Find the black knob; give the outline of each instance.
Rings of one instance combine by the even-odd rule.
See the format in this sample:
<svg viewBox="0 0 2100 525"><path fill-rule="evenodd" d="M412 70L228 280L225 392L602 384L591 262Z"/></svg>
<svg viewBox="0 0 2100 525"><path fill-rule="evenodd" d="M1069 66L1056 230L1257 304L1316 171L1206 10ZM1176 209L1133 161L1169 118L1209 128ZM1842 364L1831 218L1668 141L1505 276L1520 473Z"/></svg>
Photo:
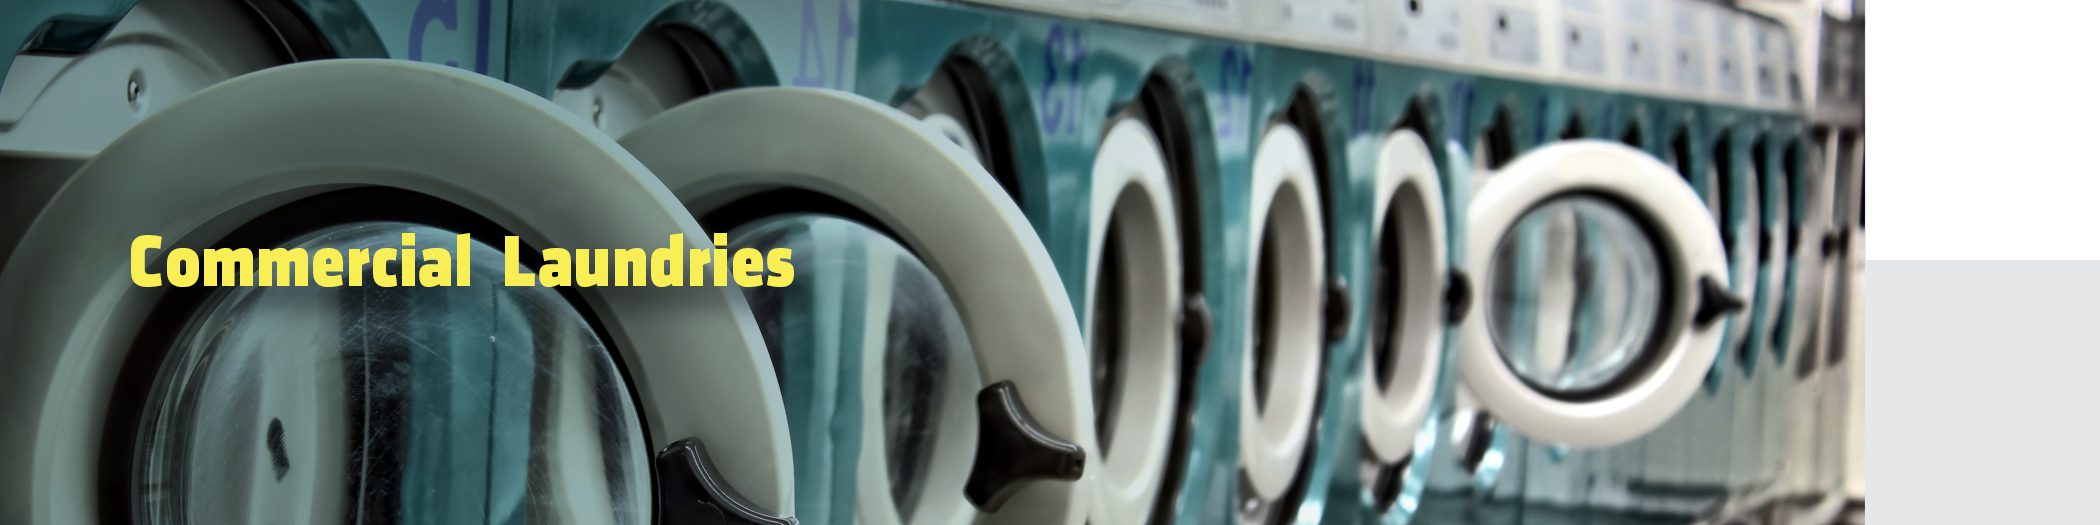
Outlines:
<svg viewBox="0 0 2100 525"><path fill-rule="evenodd" d="M1215 320L1202 293L1191 293L1184 300L1179 322L1183 361L1185 367L1198 361L1210 343L1213 333Z"/></svg>
<svg viewBox="0 0 2100 525"><path fill-rule="evenodd" d="M1351 318L1352 306L1345 279L1337 274L1328 280L1325 292L1325 306L1326 326L1325 343L1330 344L1338 342L1345 337Z"/></svg>
<svg viewBox="0 0 2100 525"><path fill-rule="evenodd" d="M1699 281L1699 299L1693 315L1694 326L1704 328L1722 316L1744 309L1746 305L1743 299L1732 294L1731 290L1711 276L1702 276Z"/></svg>
<svg viewBox="0 0 2100 525"><path fill-rule="evenodd" d="M1472 285L1469 276L1461 270L1454 268L1447 273L1443 297L1445 319L1448 324L1455 325L1461 323L1468 315L1473 297Z"/></svg>
<svg viewBox="0 0 2100 525"><path fill-rule="evenodd" d="M687 438L674 443L657 453L655 462L657 470L657 524L664 525L793 525L798 522L790 517L775 516L741 497L727 482L710 460L704 446L695 438Z"/></svg>
<svg viewBox="0 0 2100 525"><path fill-rule="evenodd" d="M1080 446L1050 434L1033 419L1011 381L1000 381L981 390L978 396L979 418L979 441L974 466L964 487L966 497L972 504L986 512L997 512L1025 482L1044 479L1070 481L1079 479L1083 473L1086 453Z"/></svg>

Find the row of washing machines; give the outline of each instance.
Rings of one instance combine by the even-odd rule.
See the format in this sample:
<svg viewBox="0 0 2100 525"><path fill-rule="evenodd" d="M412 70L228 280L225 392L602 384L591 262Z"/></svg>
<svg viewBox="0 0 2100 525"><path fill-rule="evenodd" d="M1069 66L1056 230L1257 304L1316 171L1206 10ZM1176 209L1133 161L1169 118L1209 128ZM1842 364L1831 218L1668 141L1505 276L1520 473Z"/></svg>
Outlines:
<svg viewBox="0 0 2100 525"><path fill-rule="evenodd" d="M37 0L0 4L0 43L18 46L0 85L0 407L0 511L7 522L397 523L1629 523L1737 520L1828 522L1845 498L1848 412L1856 368L1862 117L1814 100L1852 76L1817 56L1829 16L1690 0L1272 1L1063 0L985 4L891 0ZM472 288L138 288L128 281L128 239L154 233L175 247L391 247L402 232L475 237ZM793 248L799 278L788 288L510 288L500 252L505 234L531 247L658 247L673 232L702 248L726 231L731 247Z"/></svg>

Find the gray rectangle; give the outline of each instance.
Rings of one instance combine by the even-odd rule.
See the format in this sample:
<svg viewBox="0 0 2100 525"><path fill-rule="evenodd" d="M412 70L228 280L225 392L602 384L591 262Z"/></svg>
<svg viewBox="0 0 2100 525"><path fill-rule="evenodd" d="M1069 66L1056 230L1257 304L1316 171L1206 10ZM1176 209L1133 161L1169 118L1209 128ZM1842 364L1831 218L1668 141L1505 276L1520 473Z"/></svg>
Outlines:
<svg viewBox="0 0 2100 525"><path fill-rule="evenodd" d="M1874 277L1865 319L1873 331L1865 350L1880 361L1870 370L1869 434L1879 435L1881 447L1869 446L1868 468L1878 477L1884 504L1875 511L1876 521L1891 523L2058 523L2089 520L2093 489L2100 486L2100 448L2088 441L2096 430L2094 402L2100 398L2100 344L2092 336L2100 318L2100 261L1872 261L1867 265Z"/></svg>

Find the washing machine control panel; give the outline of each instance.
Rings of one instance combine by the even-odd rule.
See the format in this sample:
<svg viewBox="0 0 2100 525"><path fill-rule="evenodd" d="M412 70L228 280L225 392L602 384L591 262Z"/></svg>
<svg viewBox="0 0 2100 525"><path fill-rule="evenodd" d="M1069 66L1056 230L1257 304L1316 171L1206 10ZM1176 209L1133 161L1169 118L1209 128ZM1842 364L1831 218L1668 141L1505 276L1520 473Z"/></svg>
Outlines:
<svg viewBox="0 0 2100 525"><path fill-rule="evenodd" d="M1609 43L1608 28L1612 19L1599 0L1570 0L1561 3L1561 29L1560 40L1563 71L1572 76L1604 81L1609 73L1607 56Z"/></svg>
<svg viewBox="0 0 2100 525"><path fill-rule="evenodd" d="M1390 56L1428 60L1450 63L1460 63L1465 57L1466 26L1463 20L1470 3L1462 0L1377 0L1372 5L1375 52Z"/></svg>
<svg viewBox="0 0 2100 525"><path fill-rule="evenodd" d="M1536 70L1542 65L1544 50L1541 14L1535 5L1519 2L1495 2L1482 2L1478 8L1480 16L1470 21L1477 36L1475 56L1494 67L1522 70Z"/></svg>
<svg viewBox="0 0 2100 525"><path fill-rule="evenodd" d="M1616 41L1607 44L1608 53L1615 55L1609 63L1618 64L1620 81L1624 85L1637 89L1653 91L1664 88L1662 71L1669 32L1659 8L1662 4L1655 0L1621 0L1615 29Z"/></svg>
<svg viewBox="0 0 2100 525"><path fill-rule="evenodd" d="M1249 22L1255 32L1275 35L1286 41L1356 52L1367 49L1370 44L1370 23L1369 8L1364 0L1255 0Z"/></svg>
<svg viewBox="0 0 2100 525"><path fill-rule="evenodd" d="M1678 94L1694 96L1707 96L1710 83L1708 65L1711 61L1709 54L1712 43L1708 41L1710 18L1704 5L1688 1L1673 3L1670 10L1670 25L1674 42L1670 49L1671 56L1666 58L1672 77L1671 82Z"/></svg>
<svg viewBox="0 0 2100 525"><path fill-rule="evenodd" d="M1754 64L1756 55L1751 53L1750 44L1746 42L1748 19L1731 16L1729 12L1717 7L1709 7L1712 40L1713 74L1717 96L1727 100L1745 102L1752 101L1747 79Z"/></svg>

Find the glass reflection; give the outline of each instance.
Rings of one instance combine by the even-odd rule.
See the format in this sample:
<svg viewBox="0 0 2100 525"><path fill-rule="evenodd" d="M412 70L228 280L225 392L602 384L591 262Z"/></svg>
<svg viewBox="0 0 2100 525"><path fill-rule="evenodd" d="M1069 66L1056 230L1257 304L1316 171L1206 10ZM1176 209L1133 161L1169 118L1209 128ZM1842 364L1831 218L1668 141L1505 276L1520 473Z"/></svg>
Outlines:
<svg viewBox="0 0 2100 525"><path fill-rule="evenodd" d="M825 215L793 214L764 219L735 229L730 236L739 248L791 248L800 271L794 287L745 289L745 294L779 366L800 475L805 468L832 468L809 490L798 480L798 498L815 498L818 506L842 504L855 476L843 475L853 464L831 457L835 454L858 456L860 449L832 451L824 444L858 444L859 430L832 417L807 417L836 411L854 414L862 401L858 384L864 352L881 351L881 428L891 498L902 521L909 522L933 477L935 451L944 426L959 423L943 415L948 404L969 401L968 394L949 390L968 387L975 372L967 335L952 299L932 271L910 251L880 231L853 221ZM818 375L836 371L837 383Z"/></svg>
<svg viewBox="0 0 2100 525"><path fill-rule="evenodd" d="M1654 244L1636 220L1616 204L1596 196L1574 195L1555 198L1526 213L1501 239L1492 258L1487 292L1492 337L1511 369L1535 387L1558 393L1576 393L1603 387L1625 373L1640 358L1657 323L1663 290L1661 264Z"/></svg>
<svg viewBox="0 0 2100 525"><path fill-rule="evenodd" d="M502 286L502 252L474 242L470 268L473 286L449 288L311 287L221 289L208 298L177 341L157 381L140 441L140 514L151 522L244 523L646 523L649 495L647 454L637 413L604 345L579 312L551 289ZM403 231L426 240L451 239L453 232L403 223L369 222L330 228L286 244L310 250L398 247Z"/></svg>

